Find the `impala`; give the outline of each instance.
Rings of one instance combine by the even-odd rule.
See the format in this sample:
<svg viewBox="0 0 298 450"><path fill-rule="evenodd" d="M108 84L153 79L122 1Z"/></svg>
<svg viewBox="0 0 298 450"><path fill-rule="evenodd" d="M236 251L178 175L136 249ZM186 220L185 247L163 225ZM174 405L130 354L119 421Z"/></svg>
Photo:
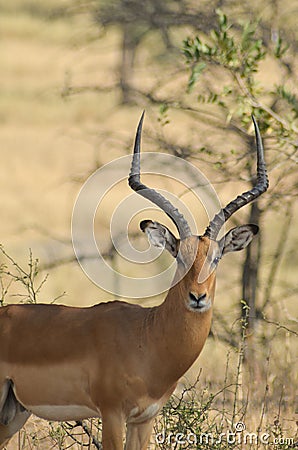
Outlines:
<svg viewBox="0 0 298 450"><path fill-rule="evenodd" d="M129 184L134 191L155 203L172 219L179 233L179 240L166 226L151 220L142 221L139 228L147 234L152 245L165 248L177 260L176 280L180 280L171 286L163 303L155 307L146 308L121 301L98 304L87 308L77 308L50 304L10 305L0 308L0 448L4 447L8 441L25 423L32 413L41 418L58 421L80 420L92 417L102 417L102 443L104 450L123 450L123 433L126 424L126 450L146 449L151 436L154 419L173 392L178 381L199 356L210 331L217 265L224 254L246 248L258 231L258 226L250 224L239 226L230 230L225 236L217 240L220 229L233 213L259 196L268 188L268 182L260 132L254 119L257 153L257 179L255 187L234 199L213 218L202 236L192 235L189 225L179 211L159 193L140 182L140 146L143 118L143 112L136 134Z"/></svg>

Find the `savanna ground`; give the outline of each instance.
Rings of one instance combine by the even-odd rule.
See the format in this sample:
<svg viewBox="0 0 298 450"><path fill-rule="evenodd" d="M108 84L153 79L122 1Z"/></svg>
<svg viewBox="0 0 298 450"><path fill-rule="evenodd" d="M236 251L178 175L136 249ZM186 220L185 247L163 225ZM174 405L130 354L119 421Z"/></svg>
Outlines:
<svg viewBox="0 0 298 450"><path fill-rule="evenodd" d="M0 3L1 66L0 77L0 124L1 134L0 199L2 212L0 224L1 242L6 252L23 266L27 265L30 248L34 257L39 258L40 269L37 279L41 282L50 273L38 296L38 302L59 302L80 307L112 299L111 295L101 290L90 281L76 263L61 264L51 270L41 270L56 261L73 257L70 233L72 209L81 184L95 168L118 157L129 153L140 112L140 107L119 106L119 92L107 89L100 92L90 90L70 97L64 95L69 81L78 86L111 86L117 77L120 37L117 27L112 28L99 38L98 30L87 13L46 16L45 12L68 5L60 0L33 2L12 0ZM253 380L242 359L243 339L235 349L217 338L216 310L220 310L231 329L241 328L238 311L241 294L239 290L239 262L244 255L239 254L226 257L219 268L213 335L208 341L199 360L181 382L176 395L157 422L155 432L182 433L181 439L191 434L210 433L214 436L233 430L237 422L244 422L247 432L269 433L271 445L261 441L253 447L290 448L297 441L295 399L297 392L297 334L292 332L296 325L297 308L296 296L282 297L274 307L279 313L279 323L267 323L262 335L273 336L264 347L260 338L255 340L254 356L255 366ZM73 448L81 448L81 440L88 441L85 434L78 436L76 444L61 426L32 418L21 432L12 440L7 449L65 449L73 443ZM297 269L297 228L292 226L287 237L287 250L278 271L278 277L285 284L294 285ZM262 224L266 251L260 283L266 278L273 251L271 246L281 227L277 212L273 211L272 220ZM97 218L98 240L104 242L108 235L108 226L113 207L129 190L122 186L122 192L113 192L113 198L106 202L104 215ZM166 132L179 136L186 132L187 123L181 122L179 115L172 113ZM8 303L22 300L22 286L14 282L3 300ZM235 184L228 187L221 186L215 187L223 201L244 186ZM161 127L157 119L159 110L149 107L147 120L148 128ZM138 72L138 77L147 85L159 69L152 64L150 77L145 67ZM251 445L232 442L224 444L208 443L203 448L227 448L232 445L245 448ZM152 443L152 448L180 448L180 443L174 440L162 442L157 446ZM161 301L160 297L141 301L146 306ZM146 139L146 151L156 151L151 142ZM191 439L181 447L197 448ZM144 59L150 60L150 44ZM197 227L204 230L205 223ZM4 254L1 262L7 263ZM92 431L97 434L96 425Z"/></svg>

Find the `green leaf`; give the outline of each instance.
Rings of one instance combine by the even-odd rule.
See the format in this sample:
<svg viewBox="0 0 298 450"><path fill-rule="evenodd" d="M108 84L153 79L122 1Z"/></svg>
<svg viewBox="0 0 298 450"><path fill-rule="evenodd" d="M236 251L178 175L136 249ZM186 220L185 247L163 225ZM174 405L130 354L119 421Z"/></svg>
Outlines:
<svg viewBox="0 0 298 450"><path fill-rule="evenodd" d="M276 58L280 59L287 51L289 48L289 44L284 44L282 39L279 34L278 36L274 50L274 54Z"/></svg>
<svg viewBox="0 0 298 450"><path fill-rule="evenodd" d="M206 67L206 63L202 62L197 64L193 67L191 75L188 82L188 91L190 92L194 86L199 77L205 68Z"/></svg>
<svg viewBox="0 0 298 450"><path fill-rule="evenodd" d="M289 91L283 86L278 86L277 89L277 94L291 106L296 118L298 118L298 99L296 95Z"/></svg>
<svg viewBox="0 0 298 450"><path fill-rule="evenodd" d="M169 107L166 103L162 103L159 108L159 111L161 115L163 115L168 111Z"/></svg>

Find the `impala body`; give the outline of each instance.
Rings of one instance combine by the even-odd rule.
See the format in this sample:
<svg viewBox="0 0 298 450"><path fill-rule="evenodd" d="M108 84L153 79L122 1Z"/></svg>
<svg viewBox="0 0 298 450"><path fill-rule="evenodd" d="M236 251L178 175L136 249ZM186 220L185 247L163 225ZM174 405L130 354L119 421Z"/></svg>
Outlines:
<svg viewBox="0 0 298 450"><path fill-rule="evenodd" d="M129 184L136 192L148 198L159 206L171 217L180 235L179 240L162 224L149 220L141 222L141 227L153 245L166 248L177 261L176 283L174 282L162 304L151 308L145 308L120 301L99 304L88 308L77 308L55 305L12 305L0 308L0 448L4 447L13 434L21 428L31 414L50 420L80 420L91 417L101 417L103 424L102 442L104 450L123 450L123 430L127 424L125 449L130 450L146 449L151 435L154 419L175 388L178 381L199 356L210 330L215 289L216 265L225 253L240 250L248 245L259 229L254 225L245 225L232 229L220 241L215 240L219 230L231 214L266 190L268 185L261 141L256 123L258 158L258 181L256 187L228 204L210 223L203 236L193 236L183 216L160 194L140 183L140 163L139 156L143 115L137 133Z"/></svg>
<svg viewBox="0 0 298 450"><path fill-rule="evenodd" d="M177 381L197 358L209 333L211 321L211 308L201 314L188 309L188 294L191 270L179 284L179 295L173 287L163 304L157 307L146 308L117 301L86 308L76 308L54 305L11 305L0 309L0 332L1 352L0 375L2 392L1 405L3 415L3 392L9 390L10 400L4 409L8 425L0 425L0 440L4 431L13 430L15 418L10 423L10 419L19 405L18 418L25 421L30 413L49 420L76 420L92 417L103 417L103 425L116 435L113 440L104 442L107 448L121 448L124 422L129 422L128 430L140 429L139 423L145 422L151 434L151 422L173 391ZM211 286L209 303L213 302L214 284ZM126 448L140 448L129 441ZM208 283L214 283L214 276ZM181 319L177 323L177 313ZM21 405L28 411L23 411Z"/></svg>

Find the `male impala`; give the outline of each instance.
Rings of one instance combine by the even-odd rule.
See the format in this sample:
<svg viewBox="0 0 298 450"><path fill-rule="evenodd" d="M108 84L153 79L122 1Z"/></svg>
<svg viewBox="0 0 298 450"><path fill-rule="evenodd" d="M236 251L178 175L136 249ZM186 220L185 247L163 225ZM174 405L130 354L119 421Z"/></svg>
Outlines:
<svg viewBox="0 0 298 450"><path fill-rule="evenodd" d="M146 449L151 435L154 419L175 389L178 380L190 367L200 354L210 330L215 287L215 269L221 257L226 253L243 249L249 244L259 228L254 225L244 225L232 229L220 241L215 240L225 221L237 210L255 199L267 189L268 183L261 139L258 127L254 119L257 150L257 183L253 189L240 195L217 214L211 222L202 236L193 236L184 218L173 205L158 193L140 182L140 145L143 115L137 131L129 183L131 188L157 205L172 219L180 235L179 240L162 224L150 220L142 221L140 225L153 245L166 248L177 261L176 279L182 278L171 287L163 303L156 307L146 308L120 301L99 304L89 308L77 308L55 305L38 304L30 305L11 305L0 308L0 448L4 447L13 434L21 428L32 413L42 418L61 421L101 417L103 426L102 441L104 450L123 450L123 430L127 424L125 449L130 450Z"/></svg>

